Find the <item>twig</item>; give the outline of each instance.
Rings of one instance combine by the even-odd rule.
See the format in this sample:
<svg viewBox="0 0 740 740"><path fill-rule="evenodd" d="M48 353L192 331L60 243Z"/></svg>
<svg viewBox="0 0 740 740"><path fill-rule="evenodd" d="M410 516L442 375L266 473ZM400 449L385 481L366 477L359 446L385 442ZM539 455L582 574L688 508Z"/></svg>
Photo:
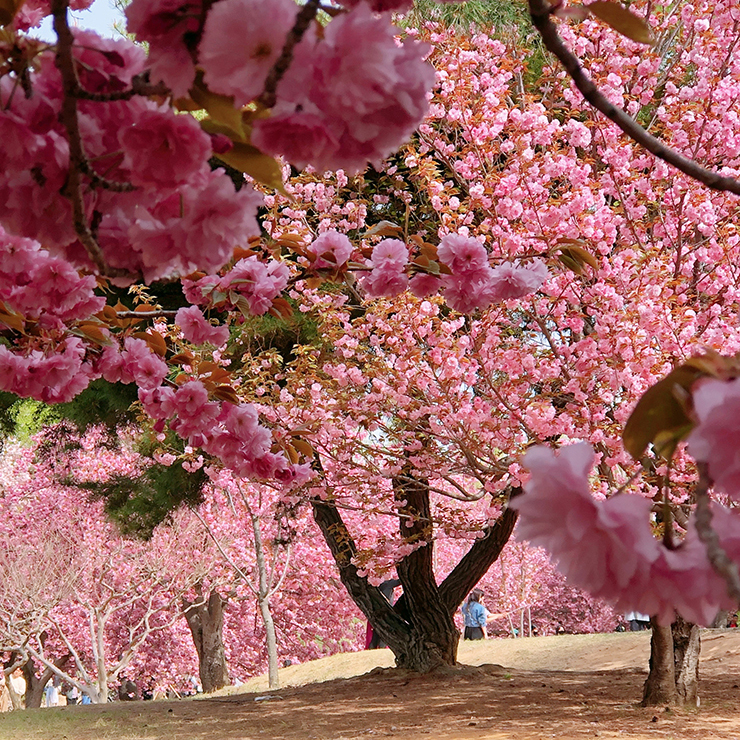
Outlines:
<svg viewBox="0 0 740 740"><path fill-rule="evenodd" d="M320 6L320 0L308 0L298 13L293 27L287 36L285 44L279 57L268 74L263 91L258 100L265 108L272 108L276 101L276 91L279 83L289 67L293 59L293 52L295 47L301 40L317 13Z"/></svg>
<svg viewBox="0 0 740 740"><path fill-rule="evenodd" d="M146 319L169 318L173 318L177 315L177 310L173 310L159 309L160 310L144 311L121 311L117 312L117 319Z"/></svg>
<svg viewBox="0 0 740 740"><path fill-rule="evenodd" d="M164 83L159 83L155 85L149 82L149 76L147 72L132 77L132 86L128 90L109 92L92 92L85 89L78 82L75 97L95 102L108 102L128 100L136 96L166 96L172 93Z"/></svg>
<svg viewBox="0 0 740 740"><path fill-rule="evenodd" d="M721 545L717 533L711 526L712 513L710 507L710 500L708 492L711 483L707 463L698 463L699 479L696 489L696 504L695 517L696 529L700 539L705 545L708 557L715 572L725 580L728 589L728 593L734 601L740 603L740 576L737 563L731 560Z"/></svg>
<svg viewBox="0 0 740 740"><path fill-rule="evenodd" d="M58 39L55 62L62 78L63 92L61 119L66 131L70 150L69 159L69 172L64 191L72 206L74 227L79 239L90 258L102 275L111 276L129 276L128 271L109 267L86 219L81 179L81 174L90 170L82 145L79 125L76 94L79 89L73 54L74 38L69 26L67 16L68 0L52 0L53 27Z"/></svg>
<svg viewBox="0 0 740 740"><path fill-rule="evenodd" d="M577 58L565 45L550 17L552 9L546 0L528 0L530 13L533 24L540 35L546 48L556 56L586 101L612 121L627 135L655 156L663 160L690 177L715 190L730 192L740 196L740 180L720 175L701 166L696 162L678 153L650 134L625 112L612 104L585 73Z"/></svg>

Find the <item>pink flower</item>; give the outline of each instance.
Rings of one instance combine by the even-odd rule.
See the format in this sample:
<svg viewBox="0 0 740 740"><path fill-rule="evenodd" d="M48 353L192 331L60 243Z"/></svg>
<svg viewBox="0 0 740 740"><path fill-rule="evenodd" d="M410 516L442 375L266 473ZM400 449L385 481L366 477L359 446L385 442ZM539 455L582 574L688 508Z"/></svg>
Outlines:
<svg viewBox="0 0 740 740"><path fill-rule="evenodd" d="M130 127L121 129L119 138L124 154L124 164L130 171L130 180L134 185L161 187L174 187L185 182L205 167L211 152L210 138L190 116L176 115L168 109L143 111Z"/></svg>
<svg viewBox="0 0 740 740"><path fill-rule="evenodd" d="M362 3L348 13L336 17L326 27L323 39L308 34L295 50L294 61L278 87L278 102L273 112L276 119L255 122L254 140L265 152L297 157L294 163L310 164L320 170L343 169L350 174L364 169L368 162L379 163L412 134L427 110L427 93L435 79L433 68L422 61L429 47L408 39L399 44L388 16L374 16L370 7ZM279 133L278 123L286 123L297 134L308 133L308 143Z"/></svg>
<svg viewBox="0 0 740 740"><path fill-rule="evenodd" d="M160 386L168 372L168 365L156 355L152 351L144 340L130 337L124 341L125 350L122 352L123 370L132 377L139 387L146 389L152 389Z"/></svg>
<svg viewBox="0 0 740 740"><path fill-rule="evenodd" d="M480 272L465 271L451 275L442 275L441 282L444 292L444 297L447 304L453 309L462 313L468 313L477 309L483 309L490 305L486 292L490 278L491 268L486 264Z"/></svg>
<svg viewBox="0 0 740 740"><path fill-rule="evenodd" d="M224 292L233 291L246 298L251 313L261 315L268 311L273 301L287 286L290 275L289 268L284 263L275 260L265 263L253 255L239 261L222 279L219 285L219 289Z"/></svg>
<svg viewBox="0 0 740 740"><path fill-rule="evenodd" d="M181 329L186 340L198 345L208 343L219 347L226 343L229 337L229 331L228 326L214 326L206 320L201 310L195 306L179 308L174 321Z"/></svg>
<svg viewBox="0 0 740 740"><path fill-rule="evenodd" d="M373 266L372 271L361 278L360 283L369 298L374 298L382 296L394 297L404 291L408 285L408 277L405 272L405 267L408 262L408 250L404 242L393 239L384 239L373 248L369 264Z"/></svg>
<svg viewBox="0 0 740 740"><path fill-rule="evenodd" d="M161 386L153 389L139 389L138 396L147 413L155 420L161 420L169 418L174 413L175 407L175 392L172 388L165 386Z"/></svg>
<svg viewBox="0 0 740 740"><path fill-rule="evenodd" d="M740 378L726 382L715 379L707 379L698 384L693 393L694 410L699 422L688 438L688 451L698 461L708 463L710 475L716 487L732 496L735 500L740 500Z"/></svg>
<svg viewBox="0 0 740 740"><path fill-rule="evenodd" d="M493 269L486 296L489 303L523 297L537 290L549 275L545 263L536 258L531 264L524 266L518 266L512 263L505 263Z"/></svg>
<svg viewBox="0 0 740 740"><path fill-rule="evenodd" d="M346 235L334 230L330 230L322 234L308 246L308 251L317 257L313 265L314 269L321 269L334 268L345 264L349 259L353 251L353 247L350 241Z"/></svg>
<svg viewBox="0 0 740 740"><path fill-rule="evenodd" d="M299 169L303 169L310 164L315 166L319 171L333 168L334 163L338 161L339 142L331 130L328 121L320 114L303 110L295 111L289 107L286 113L279 112L285 107L278 104L269 118L260 119L255 122L251 142L263 152L275 156L282 156Z"/></svg>
<svg viewBox="0 0 740 740"><path fill-rule="evenodd" d="M395 297L404 291L408 285L408 277L402 267L397 266L393 263L387 263L386 265L374 268L371 272L360 279L360 284L364 290L368 298L387 297Z"/></svg>
<svg viewBox="0 0 740 740"><path fill-rule="evenodd" d="M125 10L128 31L149 44L149 56L147 61L150 71L152 82L164 81L176 97L185 97L194 82L196 70L191 54L185 42L186 36L198 31L202 7L200 0L133 0Z"/></svg>
<svg viewBox="0 0 740 740"><path fill-rule="evenodd" d="M411 278L409 284L409 288L412 294L419 298L423 298L435 294L440 289L442 282L439 277L429 274L420 273Z"/></svg>
<svg viewBox="0 0 740 740"><path fill-rule="evenodd" d="M204 72L204 80L211 91L234 97L236 106L246 105L262 92L267 75L282 51L288 33L294 25L298 6L291 0L220 0L210 8L199 47L198 61Z"/></svg>
<svg viewBox="0 0 740 740"><path fill-rule="evenodd" d="M478 273L488 268L488 255L484 246L476 239L458 234L450 234L443 237L438 247L438 256L440 261L447 265L454 274L463 273Z"/></svg>
<svg viewBox="0 0 740 740"><path fill-rule="evenodd" d="M220 268L228 261L237 245L242 244L250 237L260 234L255 212L263 201L262 197L248 184L236 192L230 179L221 169L208 174L204 183L187 185L180 189L184 216L182 220L182 261L184 265L181 274L187 274L196 269L212 272Z"/></svg>
<svg viewBox="0 0 740 740"><path fill-rule="evenodd" d="M545 447L534 447L524 455L523 462L532 474L523 495L514 499L510 505L521 513L517 533L532 544L545 547L558 563L558 568L572 583L614 603L618 609L633 609L658 616L660 623L669 624L677 611L690 621L707 624L713 619L718 609L731 602L724 581L715 574L693 527L689 527L684 541L674 550L667 550L653 537L649 519L652 502L639 496L624 494L600 502L590 495L588 475L594 459L593 451L587 444L575 444L561 449L558 454ZM734 524L720 533L721 541L740 556L740 521L735 517Z"/></svg>
<svg viewBox="0 0 740 740"><path fill-rule="evenodd" d="M408 264L408 249L405 243L399 240L393 239L384 239L375 246L372 251L370 261L374 268L380 268L387 267L391 265L401 268Z"/></svg>

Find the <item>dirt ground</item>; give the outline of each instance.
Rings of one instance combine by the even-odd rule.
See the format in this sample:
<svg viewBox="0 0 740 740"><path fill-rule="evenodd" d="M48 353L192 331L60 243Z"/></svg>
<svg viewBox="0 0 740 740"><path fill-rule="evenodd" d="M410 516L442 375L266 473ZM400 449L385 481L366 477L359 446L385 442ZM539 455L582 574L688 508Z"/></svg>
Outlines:
<svg viewBox="0 0 740 740"><path fill-rule="evenodd" d="M393 661L387 650L336 656L280 671L284 689L267 692L262 678L208 699L35 710L0 716L0 740L249 740L267 738L283 740L368 740L388 737L406 740L541 740L545 738L696 739L740 740L740 631L707 631L703 634L701 707L697 710L644 709L638 705L649 652L649 633L567 636L462 644L459 657L462 666L443 675L420 677L385 667Z"/></svg>

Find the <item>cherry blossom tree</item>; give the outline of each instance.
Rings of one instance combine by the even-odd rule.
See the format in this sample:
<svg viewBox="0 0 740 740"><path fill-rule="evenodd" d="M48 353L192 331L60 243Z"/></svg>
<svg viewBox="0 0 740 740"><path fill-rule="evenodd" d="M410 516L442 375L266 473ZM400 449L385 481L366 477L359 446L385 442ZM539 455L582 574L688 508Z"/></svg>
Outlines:
<svg viewBox="0 0 740 740"><path fill-rule="evenodd" d="M527 453L532 479L518 504L530 539L551 548L573 579L619 603L648 607L665 623L678 612L704 622L716 608L740 598L731 511L708 506L710 485L731 498L733 484L722 476L723 446L706 443L732 426L716 409L732 404L733 364L684 362L700 343L727 353L736 350L735 213L737 129L733 107L736 27L732 2L633 7L595 1L586 8L531 0L533 25L565 68L545 66L535 85L515 43L482 35L463 42L435 28L397 38L388 12L408 10L408 2L347 2L317 25L319 2L232 0L163 6L150 0L134 0L127 10L129 28L149 49L69 29L66 0L0 5L7 34L0 88L3 101L2 238L0 389L52 403L68 401L96 381L134 383L155 435L175 432L191 450L217 458L238 477L263 477L293 488L308 483L321 444L313 504L326 532L342 533L333 551L365 612L381 612L383 637L420 635L397 614L435 600L426 501L439 480L464 497L474 495L455 475L467 475L497 492L516 489L525 477L513 457L530 441L564 444L580 438L595 445L598 496L632 486L637 495L593 499L589 491L590 453L583 447ZM406 597L392 614L368 586L332 498L318 495L332 475L332 447L319 438L301 446L300 419L276 403L260 404L270 364L262 357L239 364L222 349L232 331L269 312L288 320L292 307L326 278L347 284L333 308L341 313L359 296L440 295L452 311L487 314L476 338L488 354L497 410L515 420L489 454L508 463L476 477L479 449L450 439L465 471L430 468L445 450L432 425L450 414L379 431L352 419L372 445L396 457L377 489L411 527L400 528ZM374 163L370 178L391 185L368 204L353 198L294 237L292 225L304 217L271 193L265 203L282 211L259 230L260 187L284 188L278 154L297 167L338 168L337 184ZM698 485L690 457L675 458L669 492L662 458L648 455L646 479L636 484L618 434L637 398L678 363L684 363L643 404L662 422L645 437L626 432L627 451L641 459L696 424L689 450L699 463ZM440 661L453 661L451 609L467 582L442 590ZM166 309L157 290L140 284L179 278L184 293ZM58 42L41 44L25 31L51 13ZM383 167L380 162L409 137L428 112L402 159ZM661 506L665 546L655 541L648 519ZM344 379L334 360L323 363L320 381ZM613 124L598 118L570 85L571 81ZM403 216L387 227L373 218L394 209ZM411 570L429 586L429 595L413 588ZM424 204L423 219L415 220L414 195ZM438 75L424 58L432 49L434 43ZM114 289L136 283L132 300ZM593 553L585 571L576 553ZM202 121L174 111L201 111ZM511 394L499 391L513 377ZM689 574L690 588L676 585Z"/></svg>

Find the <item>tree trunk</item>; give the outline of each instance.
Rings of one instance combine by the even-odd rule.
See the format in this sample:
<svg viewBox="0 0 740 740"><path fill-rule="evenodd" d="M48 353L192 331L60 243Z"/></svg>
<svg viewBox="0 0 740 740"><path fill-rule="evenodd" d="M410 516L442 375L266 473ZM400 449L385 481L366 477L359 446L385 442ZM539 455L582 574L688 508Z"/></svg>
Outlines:
<svg viewBox="0 0 740 740"><path fill-rule="evenodd" d="M671 627L658 625L654 616L651 620L652 624L651 651L649 665L649 674L644 686L642 702L642 706L656 706L668 704L675 704L677 699L672 632Z"/></svg>
<svg viewBox="0 0 740 740"><path fill-rule="evenodd" d="M700 627L679 617L672 625L672 632L676 689L676 701L681 706L699 706L698 690L699 686L699 659L701 647Z"/></svg>
<svg viewBox="0 0 740 740"><path fill-rule="evenodd" d="M200 599L193 605L183 598L186 619L192 636L199 662L199 676L204 693L210 693L230 684L223 640L223 614L224 600L216 590L210 592L207 602Z"/></svg>
<svg viewBox="0 0 740 740"><path fill-rule="evenodd" d="M653 633L651 641L650 671L645 684L642 702L642 706L656 706L668 704L682 706L699 706L699 660L701 645L699 626L678 617L671 627L663 627L656 624L655 618L651 619Z"/></svg>
<svg viewBox="0 0 740 740"><path fill-rule="evenodd" d="M277 641L275 627L269 604L269 588L267 568L261 533L259 517L251 513L252 528L255 546L255 557L258 570L259 585L258 590L258 598L260 611L266 632L266 644L268 656L268 685L270 689L279 689L279 683Z"/></svg>
<svg viewBox="0 0 740 740"><path fill-rule="evenodd" d="M36 675L36 668L33 659L29 659L22 667L24 678L26 682L25 703L25 708L37 708L41 707L44 694L44 690L47 684L55 675L50 667L46 666L39 676ZM52 661L56 667L61 670L65 663L72 657L69 653Z"/></svg>
<svg viewBox="0 0 740 740"><path fill-rule="evenodd" d="M312 500L313 515L331 551L339 570L341 580L355 603L365 615L379 637L394 653L397 666L423 673L445 665L455 665L459 638L459 633L454 623L454 614L468 594L495 561L512 533L517 517L516 511L506 509L492 527L485 528L483 537L477 540L445 580L438 587L433 572L433 549L429 511L429 491L425 481L406 476L393 482L398 500L407 502L402 507L401 533L407 542L423 544L398 564L397 571L405 592L392 608L377 587L370 585L364 577L360 577L352 561L356 551L355 543L337 508L332 502L318 499Z"/></svg>

